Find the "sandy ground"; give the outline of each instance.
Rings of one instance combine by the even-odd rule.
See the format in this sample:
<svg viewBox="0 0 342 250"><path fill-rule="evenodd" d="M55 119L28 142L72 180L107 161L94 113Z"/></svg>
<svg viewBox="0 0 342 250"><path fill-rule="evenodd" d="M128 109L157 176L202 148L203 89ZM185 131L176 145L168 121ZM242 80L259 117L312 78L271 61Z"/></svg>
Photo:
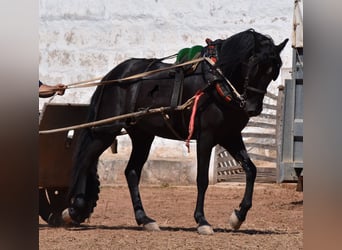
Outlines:
<svg viewBox="0 0 342 250"><path fill-rule="evenodd" d="M233 209L238 207L244 191L244 184L235 183L219 184L209 186L206 197L205 209L206 217L213 227L215 231L214 235L205 236L197 234L196 225L193 216L197 191L195 186L155 186L141 185L141 194L146 213L158 222L162 232L148 232L136 225L127 186L110 186L102 187L98 204L91 218L80 227L64 228L57 228L49 227L43 220L39 219L39 249L125 249L129 250L136 249L259 249L267 250L282 249L303 249L303 193L295 192L296 184L255 184L253 206L249 213L245 222L238 231L232 231L228 224L228 219Z"/></svg>

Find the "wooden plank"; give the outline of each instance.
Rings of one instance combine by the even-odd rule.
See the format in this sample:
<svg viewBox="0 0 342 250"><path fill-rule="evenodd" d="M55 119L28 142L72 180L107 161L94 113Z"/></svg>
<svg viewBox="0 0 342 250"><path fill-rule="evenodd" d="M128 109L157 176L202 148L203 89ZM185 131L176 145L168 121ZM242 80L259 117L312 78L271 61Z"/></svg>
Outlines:
<svg viewBox="0 0 342 250"><path fill-rule="evenodd" d="M258 117L258 118L262 118L270 120L272 120L272 122L275 122L276 121L276 117L278 116L271 114L261 113Z"/></svg>
<svg viewBox="0 0 342 250"><path fill-rule="evenodd" d="M254 127L263 128L267 128L276 129L276 125L274 124L262 122L254 122L252 121L248 123L248 127Z"/></svg>
<svg viewBox="0 0 342 250"><path fill-rule="evenodd" d="M259 167L261 168L257 168L257 174L255 182L258 183L275 183L276 181L276 168L265 168ZM218 175L218 182L245 182L245 179L246 177L244 172L242 172L235 174L230 174L232 175L226 174L227 175L222 174Z"/></svg>
<svg viewBox="0 0 342 250"><path fill-rule="evenodd" d="M270 162L276 162L276 157L270 157L263 155L256 154L254 153L248 153L250 157L254 160L258 160Z"/></svg>
<svg viewBox="0 0 342 250"><path fill-rule="evenodd" d="M243 139L244 138L250 138L248 137L256 138L260 138L271 139L275 138L275 134L260 133L246 132L242 132Z"/></svg>
<svg viewBox="0 0 342 250"><path fill-rule="evenodd" d="M267 92L265 96L272 99L276 101L278 100L278 96L270 92Z"/></svg>
<svg viewBox="0 0 342 250"><path fill-rule="evenodd" d="M274 152L277 148L277 146L276 145L268 144L259 143L255 142L256 143L251 143L245 142L245 145L247 148L250 147L264 149L274 150Z"/></svg>
<svg viewBox="0 0 342 250"><path fill-rule="evenodd" d="M277 105L275 105L264 103L263 106L263 108L268 109L277 110Z"/></svg>

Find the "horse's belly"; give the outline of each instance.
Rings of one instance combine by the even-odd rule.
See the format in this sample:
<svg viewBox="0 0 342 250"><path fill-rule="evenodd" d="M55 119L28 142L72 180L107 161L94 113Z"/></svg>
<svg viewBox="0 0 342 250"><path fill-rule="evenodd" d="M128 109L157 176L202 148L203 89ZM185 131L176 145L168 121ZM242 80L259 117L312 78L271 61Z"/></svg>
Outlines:
<svg viewBox="0 0 342 250"><path fill-rule="evenodd" d="M170 120L168 115L164 116L164 118L162 113L158 114L147 116L137 122L135 126L141 131L145 133L149 134L168 139L181 140L186 140L188 131L187 127L186 122L179 119L177 120Z"/></svg>

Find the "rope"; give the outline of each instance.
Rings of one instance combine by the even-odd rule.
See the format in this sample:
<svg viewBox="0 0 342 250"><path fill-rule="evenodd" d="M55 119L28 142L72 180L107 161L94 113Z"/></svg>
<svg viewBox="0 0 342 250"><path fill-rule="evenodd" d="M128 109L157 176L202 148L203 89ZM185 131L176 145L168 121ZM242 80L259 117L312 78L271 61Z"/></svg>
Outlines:
<svg viewBox="0 0 342 250"><path fill-rule="evenodd" d="M92 127L101 125L113 122L119 120L135 117L139 117L153 114L166 112L171 110L175 110L178 111L183 110L191 106L195 97L196 96L194 96L189 99L183 104L175 107L176 108L167 107L163 107L152 109L148 109L141 111L125 114L108 118L100 120L82 124L71 126L60 128L47 130L43 130L39 131L39 134L47 134L61 132L78 129Z"/></svg>
<svg viewBox="0 0 342 250"><path fill-rule="evenodd" d="M93 79L76 82L66 85L63 87L54 87L49 90L45 91L39 91L39 93L49 93L52 91L56 91L64 89L70 89L77 88L90 87L102 85L112 83L119 83L125 81L137 79L152 75L158 73L185 66L191 64L195 64L200 62L204 60L204 58L200 58L185 62L181 64L178 64L168 67L145 72L137 74L127 77L124 78L105 81L101 81L102 77L93 78ZM176 54L160 59L163 60L175 57Z"/></svg>
<svg viewBox="0 0 342 250"><path fill-rule="evenodd" d="M204 57L202 57L196 59L179 64L174 65L169 67L153 70L141 73L119 79L104 81L99 82L97 81L102 79L101 78L97 78L86 81L78 82L67 85L66 84L66 89L76 88L89 87L107 84L112 83L120 83L125 81L138 79L158 73L174 69L188 65L198 63L205 60Z"/></svg>

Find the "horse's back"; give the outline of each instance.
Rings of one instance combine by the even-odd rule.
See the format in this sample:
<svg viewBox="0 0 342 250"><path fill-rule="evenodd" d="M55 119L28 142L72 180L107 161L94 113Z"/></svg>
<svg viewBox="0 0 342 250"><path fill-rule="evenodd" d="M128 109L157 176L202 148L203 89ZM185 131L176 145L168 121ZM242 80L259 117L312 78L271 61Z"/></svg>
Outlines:
<svg viewBox="0 0 342 250"><path fill-rule="evenodd" d="M110 83L109 81L121 79L153 70L164 68L171 65L164 63L157 59L133 58L124 61L107 73L102 80L103 84L97 87L92 97L91 106L92 114L91 112L90 120L97 120L128 113L134 112L138 110L163 106L169 106L169 102L172 92L173 78L168 70L148 76L137 77L136 79L126 80L119 82Z"/></svg>

